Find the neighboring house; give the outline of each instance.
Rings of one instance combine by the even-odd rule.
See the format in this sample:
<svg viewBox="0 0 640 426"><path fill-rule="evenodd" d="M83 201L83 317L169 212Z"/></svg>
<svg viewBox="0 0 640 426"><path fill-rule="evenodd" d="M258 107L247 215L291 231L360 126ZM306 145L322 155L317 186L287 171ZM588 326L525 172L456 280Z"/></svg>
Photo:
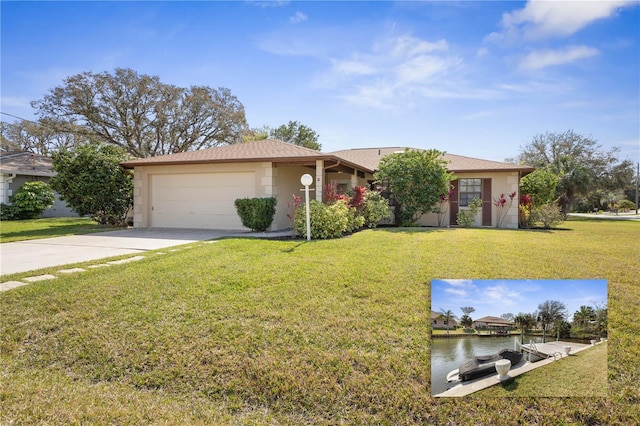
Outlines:
<svg viewBox="0 0 640 426"><path fill-rule="evenodd" d="M440 313L431 311L431 325L432 329L454 329L457 325L457 321L453 319L449 321L445 320Z"/></svg>
<svg viewBox="0 0 640 426"><path fill-rule="evenodd" d="M505 331L510 330L514 328L514 323L499 317L489 316L484 317L473 321L472 327L476 329L487 329L499 331Z"/></svg>
<svg viewBox="0 0 640 426"><path fill-rule="evenodd" d="M25 183L32 181L42 181L48 183L51 177L55 175L52 164L51 158L29 152L18 151L20 152L4 152L0 153L0 203L10 204L9 198ZM58 194L55 194L55 201L53 206L42 213L41 217L59 217L78 216L64 202L60 200Z"/></svg>
<svg viewBox="0 0 640 426"><path fill-rule="evenodd" d="M274 196L277 200L276 214L270 230L284 230L292 227L291 218L293 196L302 196L300 178L304 174L311 174L315 180L311 187L316 200L322 200L323 191L327 184L335 184L339 190L348 190L357 185L370 187L380 159L393 152L401 152L405 148L385 148L355 149L324 153L276 140L258 141L134 160L124 162L123 166L134 170L134 227L173 227L178 228L243 229L234 205L235 198ZM445 154L445 159L458 179L453 183L459 190L454 201L447 203L447 214L443 226L455 224L456 213L474 196L479 196L486 202L477 220L477 226L496 226L496 215L492 200L502 193L518 192L519 177L534 170L528 167ZM518 228L517 199L507 213L502 227ZM423 225L437 225L437 214L429 213L419 222Z"/></svg>

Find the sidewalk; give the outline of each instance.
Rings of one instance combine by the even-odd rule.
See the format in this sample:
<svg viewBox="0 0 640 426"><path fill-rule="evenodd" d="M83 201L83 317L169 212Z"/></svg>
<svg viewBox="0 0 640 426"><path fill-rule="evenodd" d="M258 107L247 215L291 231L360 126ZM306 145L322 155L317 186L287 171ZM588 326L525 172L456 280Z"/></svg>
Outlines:
<svg viewBox="0 0 640 426"><path fill-rule="evenodd" d="M622 212L617 214L608 212L598 213L569 213L569 217L580 217L594 219L599 219L622 220L633 220L640 221L640 214L636 215L635 210L628 212Z"/></svg>

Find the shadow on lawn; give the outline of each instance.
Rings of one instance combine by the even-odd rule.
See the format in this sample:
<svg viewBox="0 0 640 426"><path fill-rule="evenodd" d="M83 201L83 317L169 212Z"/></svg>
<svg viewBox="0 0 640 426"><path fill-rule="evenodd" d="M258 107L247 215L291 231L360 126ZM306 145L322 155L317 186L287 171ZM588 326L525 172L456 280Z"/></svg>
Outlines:
<svg viewBox="0 0 640 426"><path fill-rule="evenodd" d="M512 392L516 390L518 388L518 384L515 378L509 378L500 384L502 388L506 391Z"/></svg>
<svg viewBox="0 0 640 426"><path fill-rule="evenodd" d="M291 253L293 252L299 247L307 242L308 241L304 240L293 246L291 248L285 249L282 250L283 253Z"/></svg>

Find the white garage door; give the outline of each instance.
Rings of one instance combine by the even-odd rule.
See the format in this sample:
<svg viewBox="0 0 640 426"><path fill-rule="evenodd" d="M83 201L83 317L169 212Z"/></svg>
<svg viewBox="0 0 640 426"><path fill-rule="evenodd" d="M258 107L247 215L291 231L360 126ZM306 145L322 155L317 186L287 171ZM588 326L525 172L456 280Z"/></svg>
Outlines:
<svg viewBox="0 0 640 426"><path fill-rule="evenodd" d="M156 175L151 176L151 227L188 228L217 229L244 229L237 214L234 203L236 198L255 197L255 177L253 172L231 173L166 174Z"/></svg>

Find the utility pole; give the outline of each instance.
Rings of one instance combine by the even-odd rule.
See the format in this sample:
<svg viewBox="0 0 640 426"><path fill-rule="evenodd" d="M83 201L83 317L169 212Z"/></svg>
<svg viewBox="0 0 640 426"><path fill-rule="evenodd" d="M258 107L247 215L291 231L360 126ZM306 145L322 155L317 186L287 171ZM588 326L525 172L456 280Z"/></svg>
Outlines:
<svg viewBox="0 0 640 426"><path fill-rule="evenodd" d="M638 214L638 185L640 185L640 160L638 163L638 167L636 171L636 217Z"/></svg>

